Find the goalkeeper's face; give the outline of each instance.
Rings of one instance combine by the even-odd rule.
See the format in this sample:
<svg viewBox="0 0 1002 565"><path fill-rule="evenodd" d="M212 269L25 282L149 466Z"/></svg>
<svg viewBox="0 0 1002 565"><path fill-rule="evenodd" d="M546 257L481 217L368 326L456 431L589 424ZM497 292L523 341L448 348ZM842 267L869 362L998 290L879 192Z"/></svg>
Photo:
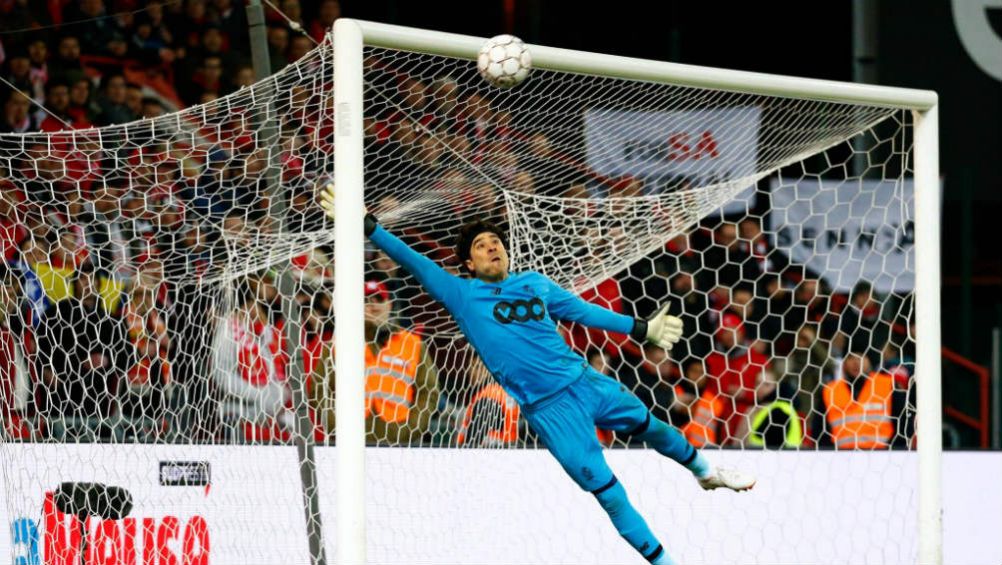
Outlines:
<svg viewBox="0 0 1002 565"><path fill-rule="evenodd" d="M505 247L499 236L492 232L484 232L477 235L472 242L470 250L470 259L466 260L466 267L478 278L485 281L496 282L504 279L508 276L509 260Z"/></svg>

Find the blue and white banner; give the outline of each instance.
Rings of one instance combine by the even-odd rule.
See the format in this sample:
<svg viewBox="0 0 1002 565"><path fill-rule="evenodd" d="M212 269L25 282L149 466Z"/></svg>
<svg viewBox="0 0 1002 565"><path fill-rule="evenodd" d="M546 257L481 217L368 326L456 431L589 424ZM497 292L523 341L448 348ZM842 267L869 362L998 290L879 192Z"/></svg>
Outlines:
<svg viewBox="0 0 1002 565"><path fill-rule="evenodd" d="M708 186L754 175L757 166L760 111L756 106L720 109L663 111L590 110L584 115L585 139L588 165L599 173L610 177L631 176L645 179L648 193L691 186ZM749 202L738 199L723 210L745 210Z"/></svg>
<svg viewBox="0 0 1002 565"><path fill-rule="evenodd" d="M769 221L774 245L795 263L803 264L819 274L838 292L850 292L859 281L869 281L878 292L910 292L914 286L914 189L912 180L854 180L830 181L814 179L781 179L772 180Z"/></svg>

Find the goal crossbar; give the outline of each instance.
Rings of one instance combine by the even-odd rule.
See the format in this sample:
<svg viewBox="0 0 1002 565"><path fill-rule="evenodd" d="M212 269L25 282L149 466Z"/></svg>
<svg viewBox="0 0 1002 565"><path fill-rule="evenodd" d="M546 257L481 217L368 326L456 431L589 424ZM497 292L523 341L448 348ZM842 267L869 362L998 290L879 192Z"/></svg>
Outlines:
<svg viewBox="0 0 1002 565"><path fill-rule="evenodd" d="M594 75L748 94L786 97L924 111L932 108L939 102L935 91L853 83L714 68L618 56L535 45L528 45L533 57L533 68ZM417 29L360 20L338 20L358 27L365 45L473 60L485 39L479 37Z"/></svg>

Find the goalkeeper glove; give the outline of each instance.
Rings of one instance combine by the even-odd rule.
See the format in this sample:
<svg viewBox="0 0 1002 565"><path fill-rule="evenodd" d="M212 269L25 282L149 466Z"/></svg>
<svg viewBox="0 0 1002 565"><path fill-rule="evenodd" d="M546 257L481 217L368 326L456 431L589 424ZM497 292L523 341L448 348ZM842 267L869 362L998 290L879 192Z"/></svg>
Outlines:
<svg viewBox="0 0 1002 565"><path fill-rule="evenodd" d="M643 339L667 350L671 350L674 344L678 342L682 336L683 324L681 319L666 313L670 307L670 303L663 306L651 319L646 321L637 319L631 334L635 339Z"/></svg>
<svg viewBox="0 0 1002 565"><path fill-rule="evenodd" d="M320 204L328 218L335 220L335 187L333 183L328 183L325 187L321 195ZM363 219L364 232L366 236L370 236L375 230L378 224L378 219L371 213L365 209L365 215Z"/></svg>

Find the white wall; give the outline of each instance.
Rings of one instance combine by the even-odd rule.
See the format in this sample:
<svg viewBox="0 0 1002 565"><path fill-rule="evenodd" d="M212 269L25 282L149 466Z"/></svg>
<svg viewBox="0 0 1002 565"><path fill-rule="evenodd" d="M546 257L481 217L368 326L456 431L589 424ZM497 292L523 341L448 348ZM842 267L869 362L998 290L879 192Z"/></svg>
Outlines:
<svg viewBox="0 0 1002 565"><path fill-rule="evenodd" d="M684 563L911 563L916 557L915 453L811 453L709 452L711 460L756 472L760 482L751 493L703 492L683 469L650 450L607 451L608 460L637 506L677 561ZM109 563L144 563L144 526L151 528L150 549L166 556L157 562L232 564L307 563L304 520L294 448L213 446L6 446L2 447L5 487L1 494L0 523L37 526L37 547L32 547L30 535L11 552L12 528L0 527L0 563L32 564L29 555L43 555L47 531L41 510L45 492L66 480L107 482L128 488L135 498L134 520L107 529L119 539L105 543ZM409 449L371 449L368 454L369 559L374 563L644 563L618 536L592 497L573 486L546 452ZM949 453L944 456L944 563L999 564L1002 554L1002 453ZM209 487L161 486L158 475L159 461L209 461L212 479ZM333 563L334 449L317 448L321 503L329 560ZM194 542L195 516L208 524L208 550ZM174 518L179 526L175 535L169 530Z"/></svg>

